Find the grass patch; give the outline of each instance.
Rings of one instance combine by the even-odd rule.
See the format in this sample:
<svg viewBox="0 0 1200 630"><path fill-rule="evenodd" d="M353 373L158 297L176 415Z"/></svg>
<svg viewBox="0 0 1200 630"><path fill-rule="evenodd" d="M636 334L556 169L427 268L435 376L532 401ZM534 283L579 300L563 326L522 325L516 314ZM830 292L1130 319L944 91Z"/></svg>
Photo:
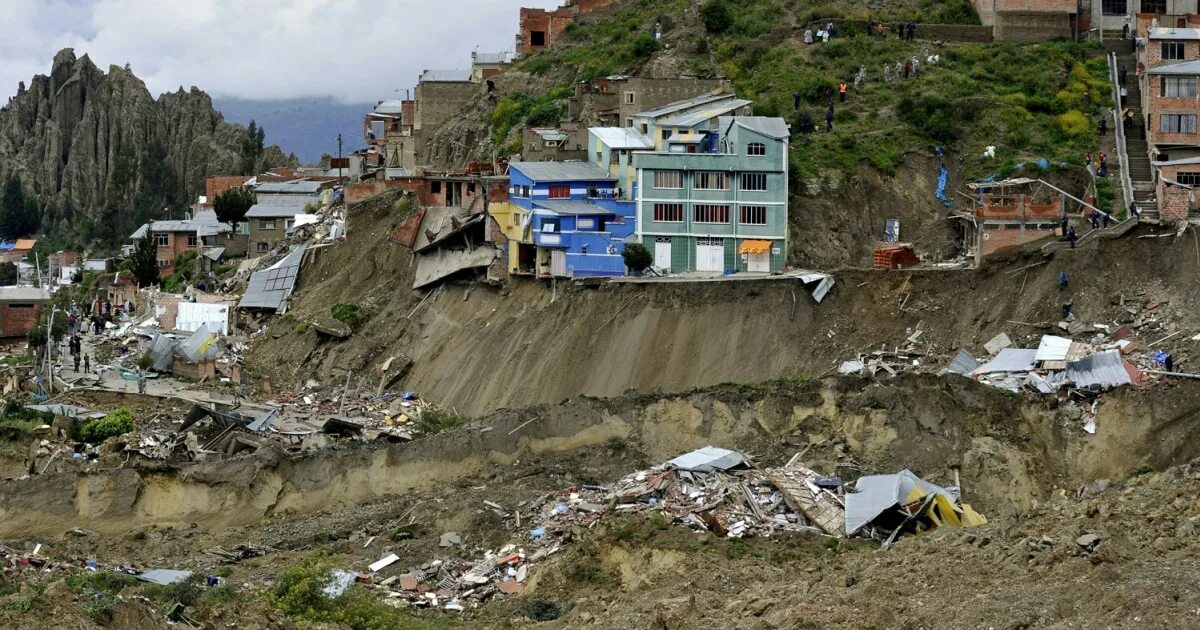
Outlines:
<svg viewBox="0 0 1200 630"><path fill-rule="evenodd" d="M433 406L429 406L424 408L414 420L413 426L417 433L425 435L441 432L470 422L471 418L451 409Z"/></svg>

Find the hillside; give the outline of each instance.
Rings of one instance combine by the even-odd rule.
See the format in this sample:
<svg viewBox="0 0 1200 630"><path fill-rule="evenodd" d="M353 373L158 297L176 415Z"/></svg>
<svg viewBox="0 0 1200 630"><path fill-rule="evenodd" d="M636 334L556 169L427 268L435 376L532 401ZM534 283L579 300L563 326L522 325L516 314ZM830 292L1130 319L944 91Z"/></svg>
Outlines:
<svg viewBox="0 0 1200 630"><path fill-rule="evenodd" d="M56 54L50 75L35 75L28 87L21 83L18 94L0 110L0 178L18 177L27 196L36 198L43 232L51 233L60 243L123 240L136 226L166 208L177 210L191 203L203 189L207 175L255 172L262 166L290 163L277 147L265 147L247 160L247 129L225 122L208 95L194 87L153 98L142 81L126 68L112 66L104 73L85 55L79 58L68 48ZM23 235L3 234L9 238Z"/></svg>
<svg viewBox="0 0 1200 630"><path fill-rule="evenodd" d="M363 141L361 118L372 109L373 103L344 103L330 97L261 100L226 97L214 97L214 107L230 122L246 125L253 121L266 130L265 142L277 145L286 153L294 154L302 164L317 164L324 154L337 155L337 134L343 135L343 149L347 153L360 147Z"/></svg>
<svg viewBox="0 0 1200 630"><path fill-rule="evenodd" d="M755 114L786 117L792 128L790 261L795 265L829 267L864 264L887 219L900 218L907 234L922 241L927 255L953 253L953 237L943 204L934 197L941 149L950 174L951 192L965 180L1008 175L1019 165L1045 158L1061 176L1081 182L1083 154L1100 146L1095 120L1112 99L1103 52L1098 46L1061 42L1039 44L939 42L918 33L915 42L866 35L866 19L968 22L974 18L959 2L844 3L818 6L780 0L740 0L722 3L731 7L727 21L704 20L701 0L672 0L665 2L630 1L578 20L554 48L527 57L498 82L496 95L478 97L437 135L426 158L441 167L518 151L522 126L554 124L565 116L565 99L576 83L617 73L659 78L689 76L730 78L740 96L754 100ZM802 37L808 25L833 19L839 26L831 42L806 45ZM921 58L921 75L885 82L883 65ZM847 103L835 103L833 132L825 132L825 112L841 81L851 84ZM1114 191L1104 181L1099 200L1110 204ZM860 66L866 69L865 85L854 85ZM649 34L657 23L663 32L658 42ZM984 158L987 146L995 146L995 158Z"/></svg>

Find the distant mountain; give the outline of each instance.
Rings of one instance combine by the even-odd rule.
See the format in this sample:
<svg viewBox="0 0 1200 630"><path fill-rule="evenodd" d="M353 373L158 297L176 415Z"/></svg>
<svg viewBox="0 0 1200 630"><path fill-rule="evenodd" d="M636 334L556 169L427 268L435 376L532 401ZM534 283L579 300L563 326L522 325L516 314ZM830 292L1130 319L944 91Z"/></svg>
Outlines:
<svg viewBox="0 0 1200 630"><path fill-rule="evenodd" d="M374 103L346 104L330 97L268 100L214 97L214 107L222 113L227 120L245 125L252 120L265 129L266 143L279 145L285 152L293 153L305 164L317 163L324 152L336 156L338 133L343 135L343 150L347 153L363 146L362 117L373 108Z"/></svg>

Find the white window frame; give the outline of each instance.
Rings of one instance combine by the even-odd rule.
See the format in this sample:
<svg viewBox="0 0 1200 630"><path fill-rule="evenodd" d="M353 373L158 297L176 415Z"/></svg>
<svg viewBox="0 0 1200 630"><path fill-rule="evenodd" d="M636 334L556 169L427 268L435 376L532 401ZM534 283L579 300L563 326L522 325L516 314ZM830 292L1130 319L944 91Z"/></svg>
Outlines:
<svg viewBox="0 0 1200 630"><path fill-rule="evenodd" d="M262 252L268 252L270 249L269 243L265 242L256 242L256 251L261 253Z"/></svg>
<svg viewBox="0 0 1200 630"><path fill-rule="evenodd" d="M694 188L698 190L730 190L730 178L728 173L721 171L699 171L694 174Z"/></svg>
<svg viewBox="0 0 1200 630"><path fill-rule="evenodd" d="M1159 114L1159 129L1160 133L1169 133L1192 134L1197 133L1197 114ZM1168 124L1173 121L1175 124Z"/></svg>
<svg viewBox="0 0 1200 630"><path fill-rule="evenodd" d="M276 220L272 219L260 219L260 230L276 230Z"/></svg>
<svg viewBox="0 0 1200 630"><path fill-rule="evenodd" d="M1193 98L1197 96L1197 78L1190 76L1179 77L1167 76L1163 76L1160 90L1160 96L1171 98Z"/></svg>
<svg viewBox="0 0 1200 630"><path fill-rule="evenodd" d="M1171 42L1167 41L1161 43L1160 51L1162 60L1167 61L1174 61L1186 59L1186 44L1183 42Z"/></svg>
<svg viewBox="0 0 1200 630"><path fill-rule="evenodd" d="M767 191L768 179L766 173L742 173L740 176L740 190L744 191L761 192ZM761 188L750 186L761 183Z"/></svg>
<svg viewBox="0 0 1200 630"><path fill-rule="evenodd" d="M164 233L154 233L153 236L157 247L169 247L169 238L168 234Z"/></svg>
<svg viewBox="0 0 1200 630"><path fill-rule="evenodd" d="M763 143L749 143L747 146L747 155L757 157L766 157L766 145Z"/></svg>
<svg viewBox="0 0 1200 630"><path fill-rule="evenodd" d="M634 92L628 91L624 93L624 103L628 105L632 105L636 104L636 93Z"/></svg>

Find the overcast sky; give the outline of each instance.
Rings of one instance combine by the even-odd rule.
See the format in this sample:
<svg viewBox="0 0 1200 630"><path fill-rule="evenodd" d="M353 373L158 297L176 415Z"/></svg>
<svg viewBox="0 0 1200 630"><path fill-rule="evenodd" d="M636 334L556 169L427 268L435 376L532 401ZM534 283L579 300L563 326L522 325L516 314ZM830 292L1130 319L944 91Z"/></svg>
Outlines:
<svg viewBox="0 0 1200 630"><path fill-rule="evenodd" d="M356 103L396 97L395 89L412 88L421 70L468 68L471 51L494 52L513 49L520 6L547 8L559 5L559 0L0 0L0 103L16 92L18 83L49 72L54 54L62 48L73 47L78 57L86 53L100 68L128 63L154 95L194 85L217 97L280 98L303 96L332 96Z"/></svg>

